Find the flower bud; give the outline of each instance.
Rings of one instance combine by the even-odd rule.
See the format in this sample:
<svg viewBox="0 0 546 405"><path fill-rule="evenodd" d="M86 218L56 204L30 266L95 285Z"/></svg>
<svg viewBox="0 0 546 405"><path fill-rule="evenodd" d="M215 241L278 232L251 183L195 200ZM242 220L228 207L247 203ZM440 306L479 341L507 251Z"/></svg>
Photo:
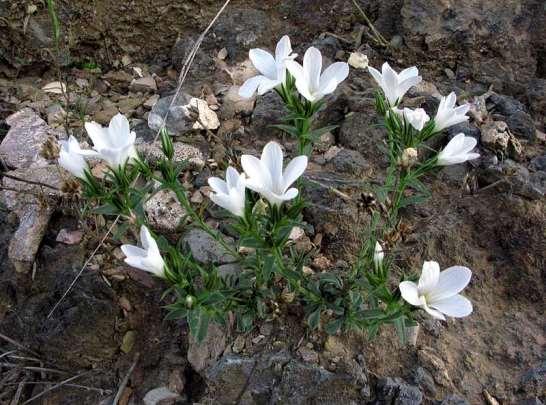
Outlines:
<svg viewBox="0 0 546 405"><path fill-rule="evenodd" d="M384 252L382 247L380 243L376 241L373 258L375 267L377 270L382 264L384 257Z"/></svg>
<svg viewBox="0 0 546 405"><path fill-rule="evenodd" d="M190 309L192 308L194 301L194 297L191 295L187 295L185 299L185 303L187 308Z"/></svg>
<svg viewBox="0 0 546 405"><path fill-rule="evenodd" d="M405 169L412 167L418 160L418 153L416 149L414 148L406 148L403 152L399 162L402 167L403 168L407 168Z"/></svg>

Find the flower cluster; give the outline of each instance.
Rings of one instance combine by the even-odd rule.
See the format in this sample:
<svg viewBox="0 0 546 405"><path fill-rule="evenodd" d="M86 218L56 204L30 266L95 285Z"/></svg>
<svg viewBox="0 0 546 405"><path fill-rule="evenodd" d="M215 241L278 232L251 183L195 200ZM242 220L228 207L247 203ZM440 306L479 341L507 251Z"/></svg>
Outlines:
<svg viewBox="0 0 546 405"><path fill-rule="evenodd" d="M124 244L121 249L129 266L149 272L169 283L175 299L168 307L170 318L186 318L192 334L201 340L206 333L209 320L221 322L234 315L239 330L250 330L255 319L266 319L271 308L278 308L278 302L292 303L295 299L303 306L307 322L313 328L322 327L332 335L342 329L366 329L372 336L382 324L395 324L400 331L413 324L414 311L421 309L437 319L468 316L473 310L471 302L459 293L468 285L472 273L467 267L453 266L441 272L437 262L425 261L420 279L405 277L394 290L390 269L393 261L390 252L396 242L391 236L401 230L400 209L428 197L426 187L418 179L442 166L461 163L480 157L474 151L476 140L461 133L453 137L441 151L430 154L427 142L447 128L467 120L468 105L457 106L454 92L442 98L433 119L424 109L404 107L404 95L423 80L415 66L397 73L385 62L380 72L369 66L369 72L380 88L376 95L376 106L386 125L389 166L385 183L376 194L382 198L382 213L373 212L370 228L365 230L359 258L348 273L340 275L329 272L314 274L304 270L311 252L299 253L290 237L295 226L302 227L305 192L301 186L314 142L324 133L336 127L315 128L312 121L326 100L349 75L348 63L338 61L323 69L321 52L313 46L306 50L300 65L287 35L278 42L274 55L262 49L251 49L248 56L260 74L247 80L239 89L239 95L247 98L274 90L281 98L289 112L283 123L275 127L298 138L298 153L286 165L282 146L273 140L266 144L259 158L248 154L240 156L240 165L228 166L224 178L209 177L210 200L230 213L226 227L235 238L235 246L205 220L202 210L195 210L179 177L185 165L174 161L174 143L166 131L161 131L161 145L164 157L152 167L138 155L135 146L136 135L130 128L127 118L120 114L115 115L106 129L95 122L86 123L85 128L93 144L93 150L83 149L73 136L60 143L58 164L80 179L93 208L102 214L119 215L140 232L140 246ZM215 266L198 262L181 244L173 245L159 234L154 238L143 209L144 202L160 189L173 192L192 225L204 232L224 249L242 270L234 276L221 276ZM100 159L106 163L108 170L105 179L94 179L86 159Z"/></svg>

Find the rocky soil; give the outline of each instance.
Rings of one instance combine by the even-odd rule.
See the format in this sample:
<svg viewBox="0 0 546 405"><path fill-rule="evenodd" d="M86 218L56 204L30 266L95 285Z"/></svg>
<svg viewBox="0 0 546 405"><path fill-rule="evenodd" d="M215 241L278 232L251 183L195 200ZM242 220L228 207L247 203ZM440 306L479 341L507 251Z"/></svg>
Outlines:
<svg viewBox="0 0 546 405"><path fill-rule="evenodd" d="M424 204L403 212L407 227L395 255L399 268L418 270L425 259L435 259L444 267L457 263L470 267L474 274L467 294L476 308L471 317L442 323L422 317L415 345L401 346L393 331L385 328L374 341L359 333L331 336L306 329L297 308L282 308L282 316L263 323L247 334L212 326L203 346L190 340L185 322L164 321L161 281L125 266L118 246L129 238L118 226L94 256L68 296L50 313L112 223L111 218L82 215L83 205L58 190L67 176L39 155L45 140L66 138L67 131L86 142L83 121L95 120L105 125L118 110L127 115L138 137L139 149L151 160L160 152L153 138L175 90L177 77L192 43L220 6L219 1L93 2L57 0L63 36L60 59L69 99L45 86L58 80L51 57L52 36L46 8L38 1L0 2L0 157L1 167L0 214L0 403L110 404L116 396L119 404L220 403L265 404L269 403L484 404L541 404L545 399L545 350L546 212L544 200L546 189L546 10L540 0L431 2L422 0L358 1L391 45L379 47L351 1L233 1L203 44L167 123L175 138L175 155L190 162L184 176L195 206L207 205L206 179L228 160L235 165L242 152L256 153L268 140L283 136L267 126L280 120L284 110L275 93L249 101L237 97L237 87L254 72L246 56L250 47L272 48L279 37L288 33L299 55L312 43L332 61L347 59L352 51L363 52L374 67L386 60L400 69L417 63L426 82L411 91L407 104L435 111L438 95L453 91L472 105L470 123L453 128L447 137L463 132L478 139L481 158L466 165L448 167L426 181L434 196ZM359 245L359 231L370 219L360 195L385 176L384 133L377 123L373 102L374 86L366 70L353 68L348 79L328 101L318 121L340 126L322 137L307 172L306 195L311 205L304 215L308 226L298 243L301 249L318 248L311 266L314 271L346 271ZM184 212L166 192L147 202L146 209L152 225L173 240L182 237L197 259L220 264L224 274L235 270L220 248L185 223ZM208 220L223 230L222 218L208 206ZM295 152L292 140L283 139L289 154Z"/></svg>

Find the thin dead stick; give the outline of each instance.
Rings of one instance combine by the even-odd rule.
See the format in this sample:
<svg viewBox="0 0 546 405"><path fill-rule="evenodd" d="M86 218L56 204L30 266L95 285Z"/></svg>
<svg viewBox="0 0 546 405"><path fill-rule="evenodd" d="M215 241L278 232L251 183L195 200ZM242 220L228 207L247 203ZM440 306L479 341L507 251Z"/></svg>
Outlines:
<svg viewBox="0 0 546 405"><path fill-rule="evenodd" d="M23 366L19 364L18 364L2 362L1 361L0 366L8 368L12 368L21 369L32 371L36 371L52 373L61 374L67 374L67 372L59 370L48 368L41 367L27 366Z"/></svg>
<svg viewBox="0 0 546 405"><path fill-rule="evenodd" d="M31 354L37 357L39 357L37 353L29 349L28 349L20 343L9 337L0 333L0 338L15 346L21 350Z"/></svg>
<svg viewBox="0 0 546 405"><path fill-rule="evenodd" d="M24 405L30 403L36 399L39 398L47 393L52 391L72 381L85 375L89 374L95 370L91 370L86 372L85 372L71 377L53 386L48 388L36 395L21 404Z"/></svg>
<svg viewBox="0 0 546 405"><path fill-rule="evenodd" d="M137 353L132 364L124 378L121 383L119 387L115 397L112 403L112 405L117 405L117 404L123 393L123 392L136 365L140 356L140 353Z"/></svg>
<svg viewBox="0 0 546 405"><path fill-rule="evenodd" d="M47 316L47 319L49 319L53 313L60 304L69 293L72 289L83 272L92 259L98 251L102 246L105 241L120 218L119 214L113 222L97 246L81 268L80 270L67 289L60 299L56 303Z"/></svg>
<svg viewBox="0 0 546 405"><path fill-rule="evenodd" d="M353 3L361 15L364 19L370 29L371 29L375 36L376 41L381 45L388 47L390 46L389 42L385 40L385 39L382 35L374 26L366 14L359 5L356 0L352 0Z"/></svg>
<svg viewBox="0 0 546 405"><path fill-rule="evenodd" d="M86 385L66 383L64 386L67 387L79 388L90 391L95 391L100 393L103 395L107 395L111 393L111 390L97 387L86 386ZM55 381L29 381L25 382L21 382L25 385L46 385L55 384ZM21 384L21 383L7 383L6 382L5 386L9 386Z"/></svg>
<svg viewBox="0 0 546 405"><path fill-rule="evenodd" d="M154 142L158 139L159 135L166 124L170 109L174 104L181 90L192 63L204 38L230 2L230 0L226 0L226 1L215 16L210 23L202 33L194 45L184 64L179 76L178 83L175 93L163 118L162 123L154 138ZM86 266L102 246L104 242L110 234L113 228L120 219L120 215L118 215L106 233L90 256L86 261L70 285L61 298L57 302L47 316L49 319L59 305L70 292L83 272ZM138 180L138 175L136 181Z"/></svg>
<svg viewBox="0 0 546 405"><path fill-rule="evenodd" d="M25 183L44 187L58 191L61 190L58 188L45 183L34 181L29 180L21 178L5 173L0 173L0 177L1 176L8 178Z"/></svg>

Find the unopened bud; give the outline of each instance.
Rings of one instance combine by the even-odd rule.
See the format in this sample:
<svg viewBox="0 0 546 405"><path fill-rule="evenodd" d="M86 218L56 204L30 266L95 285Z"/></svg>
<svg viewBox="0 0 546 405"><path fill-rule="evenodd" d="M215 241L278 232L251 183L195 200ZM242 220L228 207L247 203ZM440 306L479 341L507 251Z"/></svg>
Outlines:
<svg viewBox="0 0 546 405"><path fill-rule="evenodd" d="M187 295L185 299L186 307L189 309L191 309L194 303L194 297L191 295Z"/></svg>
<svg viewBox="0 0 546 405"><path fill-rule="evenodd" d="M265 215L267 212L268 205L261 199L259 199L254 206L252 210L252 213L255 215Z"/></svg>
<svg viewBox="0 0 546 405"><path fill-rule="evenodd" d="M373 259L374 263L376 269L379 269L382 264L384 257L384 252L382 247L380 243L376 242L375 246Z"/></svg>
<svg viewBox="0 0 546 405"><path fill-rule="evenodd" d="M50 135L43 144L40 153L42 157L49 161L55 161L59 158L60 148L56 138Z"/></svg>
<svg viewBox="0 0 546 405"><path fill-rule="evenodd" d="M400 165L404 168L409 168L413 166L418 160L418 153L416 149L414 148L406 148L403 152L401 157L400 160Z"/></svg>

